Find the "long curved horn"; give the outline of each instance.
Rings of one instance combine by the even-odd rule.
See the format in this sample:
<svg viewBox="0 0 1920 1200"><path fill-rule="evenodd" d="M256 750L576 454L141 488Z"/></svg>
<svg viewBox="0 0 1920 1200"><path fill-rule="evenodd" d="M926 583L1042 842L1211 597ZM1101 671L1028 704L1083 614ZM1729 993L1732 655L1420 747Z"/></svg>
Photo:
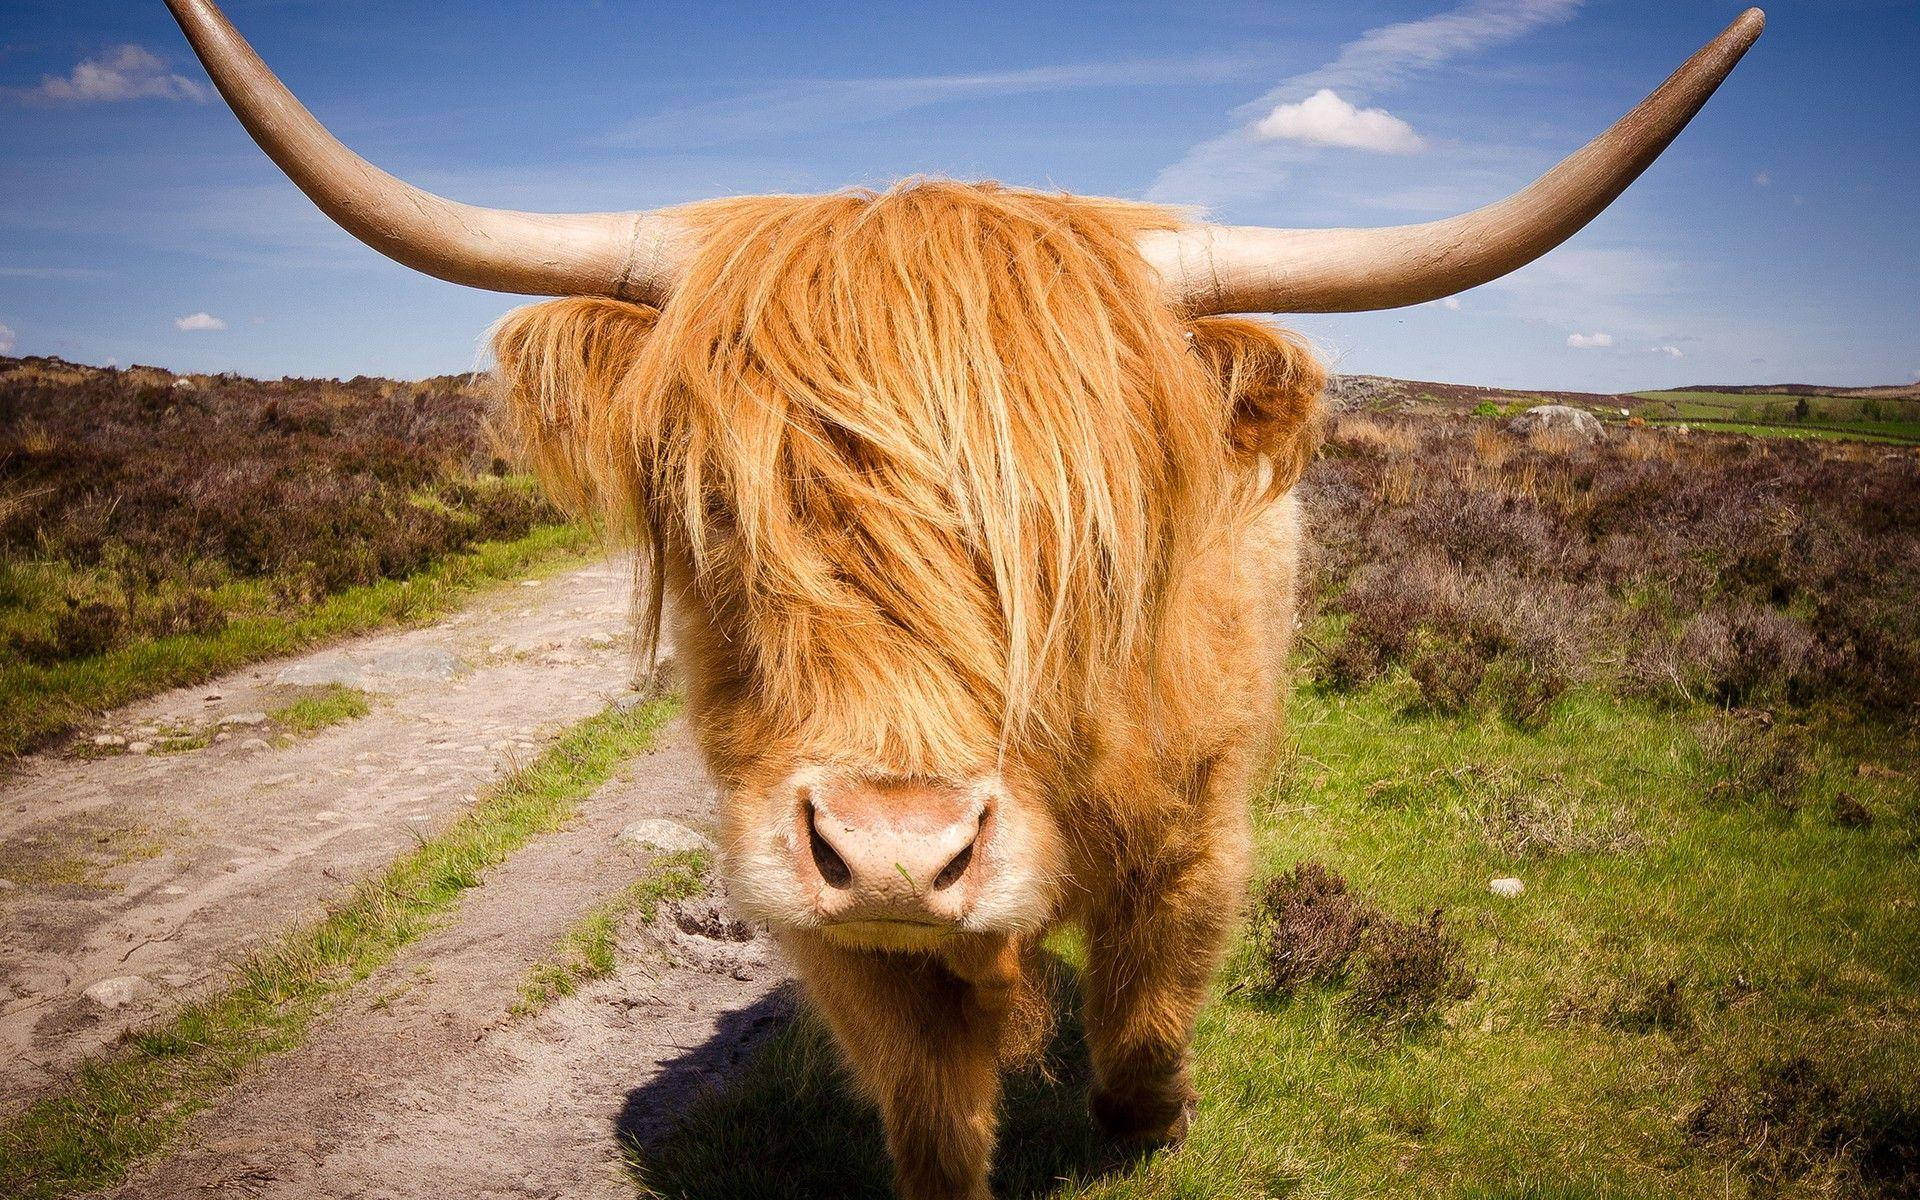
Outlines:
<svg viewBox="0 0 1920 1200"><path fill-rule="evenodd" d="M1513 271L1546 253L1590 222L1651 164L1695 115L1761 33L1765 15L1755 7L1749 9L1617 123L1524 190L1474 212L1430 223L1371 229L1289 229L1205 225L1143 235L1139 249L1161 275L1170 301L1189 313L1366 311L1421 303L1467 290Z"/></svg>
<svg viewBox="0 0 1920 1200"><path fill-rule="evenodd" d="M654 304L663 303L693 247L688 230L668 216L650 212L571 214L539 214L468 206L422 191L369 164L332 137L280 82L210 0L167 0L168 6L220 92L257 143L322 211L361 241L406 266L452 282L495 291L539 295L604 295Z"/></svg>

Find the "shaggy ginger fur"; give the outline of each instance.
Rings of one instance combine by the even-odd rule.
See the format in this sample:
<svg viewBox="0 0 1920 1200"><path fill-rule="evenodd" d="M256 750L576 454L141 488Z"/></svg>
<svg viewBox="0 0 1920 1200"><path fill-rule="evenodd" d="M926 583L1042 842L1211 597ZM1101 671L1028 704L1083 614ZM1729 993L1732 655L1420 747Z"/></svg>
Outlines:
<svg viewBox="0 0 1920 1200"><path fill-rule="evenodd" d="M1087 1022L1097 1073L1095 1113L1119 1135L1164 1141L1183 1131L1192 1097L1185 1060L1192 1023L1244 887L1245 800L1271 743L1291 613L1297 529L1290 489L1314 449L1321 370L1295 340L1253 321L1183 319L1163 306L1135 238L1179 222L1163 208L973 185L916 182L887 192L720 200L678 212L702 231L702 249L663 311L596 299L560 300L511 313L493 334L513 435L558 500L637 541L652 564L646 628L656 633L668 592L703 750L724 792L724 837L734 897L777 930L885 1122L903 1195L984 1197L1000 1064L1035 1045L1044 1028L1033 986L1034 944L1053 920L1076 919L1088 932ZM819 936L782 856L791 800L781 781L819 764L890 777L1005 780L1010 818L1005 870L1024 900L913 954L849 947Z"/></svg>

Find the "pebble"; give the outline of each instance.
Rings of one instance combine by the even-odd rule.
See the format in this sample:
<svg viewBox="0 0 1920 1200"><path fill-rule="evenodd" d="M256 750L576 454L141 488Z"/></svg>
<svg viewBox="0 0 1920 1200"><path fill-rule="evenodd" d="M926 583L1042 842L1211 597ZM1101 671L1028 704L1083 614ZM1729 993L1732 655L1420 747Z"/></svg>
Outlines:
<svg viewBox="0 0 1920 1200"><path fill-rule="evenodd" d="M92 741L95 746L107 747L112 746L126 746L127 738L114 734L100 734L93 737Z"/></svg>
<svg viewBox="0 0 1920 1200"><path fill-rule="evenodd" d="M617 836L617 841L622 844L646 847L665 852L696 850L712 851L714 847L710 839L692 828L674 821L658 818L650 818L633 822L624 827Z"/></svg>
<svg viewBox="0 0 1920 1200"><path fill-rule="evenodd" d="M1515 898L1523 894L1525 889L1521 879L1513 877L1497 877L1490 880L1488 887L1492 894L1505 898Z"/></svg>
<svg viewBox="0 0 1920 1200"><path fill-rule="evenodd" d="M138 755L147 753L151 748L151 743L144 741L135 741L127 744L126 748L129 753Z"/></svg>
<svg viewBox="0 0 1920 1200"><path fill-rule="evenodd" d="M162 895L177 896L186 895L188 891L186 887L176 884L168 884L159 889Z"/></svg>
<svg viewBox="0 0 1920 1200"><path fill-rule="evenodd" d="M0 878L0 892L4 892L14 890L19 886L11 880Z"/></svg>
<svg viewBox="0 0 1920 1200"><path fill-rule="evenodd" d="M145 987L146 981L137 975L104 979L84 988L85 997L104 1008L112 1009L124 1006L132 1001L138 991Z"/></svg>
<svg viewBox="0 0 1920 1200"><path fill-rule="evenodd" d="M255 737L250 737L239 742L238 747L243 751L255 752L270 749L269 743L263 739Z"/></svg>
<svg viewBox="0 0 1920 1200"><path fill-rule="evenodd" d="M219 724L223 726L254 726L266 722L268 718L265 712L254 711L226 715L220 719Z"/></svg>

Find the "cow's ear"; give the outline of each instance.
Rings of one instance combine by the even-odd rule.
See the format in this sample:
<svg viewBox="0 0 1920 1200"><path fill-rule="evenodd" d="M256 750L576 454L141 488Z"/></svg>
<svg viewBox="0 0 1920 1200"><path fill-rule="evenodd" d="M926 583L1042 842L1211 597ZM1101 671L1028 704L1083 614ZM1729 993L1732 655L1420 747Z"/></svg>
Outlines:
<svg viewBox="0 0 1920 1200"><path fill-rule="evenodd" d="M491 432L505 454L533 470L556 503L576 516L599 516L596 444L609 428L606 419L659 317L657 310L612 299L576 297L549 301L515 310L500 320L490 334L500 405Z"/></svg>
<svg viewBox="0 0 1920 1200"><path fill-rule="evenodd" d="M1327 374L1303 340L1294 334L1254 321L1235 318L1202 318L1187 323L1191 344L1216 382L1230 413L1229 433L1234 453L1252 469L1269 471L1267 492L1276 496L1293 487L1318 449L1321 432L1321 394Z"/></svg>

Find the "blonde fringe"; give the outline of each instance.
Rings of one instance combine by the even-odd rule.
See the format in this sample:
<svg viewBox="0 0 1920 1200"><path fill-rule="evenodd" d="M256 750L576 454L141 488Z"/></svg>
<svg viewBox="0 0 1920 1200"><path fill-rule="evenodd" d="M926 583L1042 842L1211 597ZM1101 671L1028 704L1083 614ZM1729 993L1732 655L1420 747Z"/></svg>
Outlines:
<svg viewBox="0 0 1920 1200"><path fill-rule="evenodd" d="M597 298L555 301L511 313L493 331L512 439L561 503L638 542L655 567L643 629L657 639L663 575L677 561L746 663L757 709L795 741L839 738L841 751L932 773L974 769L981 731L1062 745L1123 672L1156 676L1166 665L1156 646L1172 579L1241 507L1227 460L1236 454L1270 460L1273 495L1291 485L1312 449L1265 426L1309 420L1320 370L1300 347L1251 322L1194 322L1193 350L1134 247L1140 232L1176 225L1177 214L1157 207L942 182L914 182L884 192L721 200L677 211L701 230L703 248L663 312Z"/></svg>

